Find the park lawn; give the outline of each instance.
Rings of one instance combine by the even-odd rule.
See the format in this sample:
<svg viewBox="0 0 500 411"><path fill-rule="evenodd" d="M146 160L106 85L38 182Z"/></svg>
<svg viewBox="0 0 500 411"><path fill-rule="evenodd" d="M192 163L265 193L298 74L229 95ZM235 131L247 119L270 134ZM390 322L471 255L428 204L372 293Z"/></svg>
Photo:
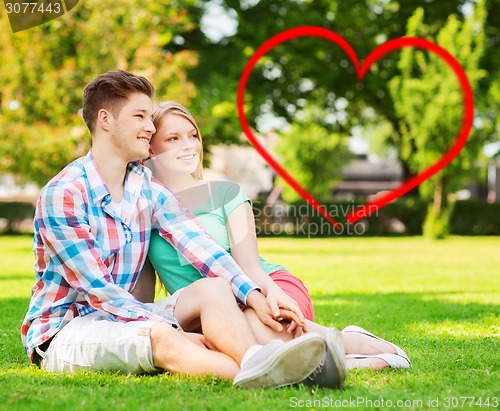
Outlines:
<svg viewBox="0 0 500 411"><path fill-rule="evenodd" d="M434 409L499 409L500 394L500 239L496 237L454 237L439 242L415 238L260 239L261 254L271 261L281 263L302 278L312 294L318 323L342 328L350 324L357 324L402 346L412 359L411 370L386 370L382 372L359 370L349 373L344 390L313 389L302 386L268 390L256 389L252 390L234 389L229 382L210 377L194 379L164 374L152 376L130 376L113 373L88 372L71 375L54 375L42 372L28 362L21 343L19 333L34 277L31 237L0 237L0 409L19 410L60 409L83 410L198 410L202 409L233 410L262 410L340 408L372 409L377 408Z"/></svg>

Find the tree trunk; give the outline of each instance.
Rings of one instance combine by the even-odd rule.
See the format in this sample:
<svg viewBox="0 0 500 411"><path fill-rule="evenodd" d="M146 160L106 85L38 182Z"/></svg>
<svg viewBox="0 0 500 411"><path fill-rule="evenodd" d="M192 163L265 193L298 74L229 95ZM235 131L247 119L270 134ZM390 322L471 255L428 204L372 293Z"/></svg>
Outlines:
<svg viewBox="0 0 500 411"><path fill-rule="evenodd" d="M424 236L435 239L439 239L446 238L449 234L449 223L453 207L453 203L449 203L447 197L447 181L446 176L440 175L437 180L434 191L434 198L428 209L423 228L423 232Z"/></svg>
<svg viewBox="0 0 500 411"><path fill-rule="evenodd" d="M437 182L435 187L434 194L433 204L435 216L439 219L441 217L443 206L443 178L439 178Z"/></svg>

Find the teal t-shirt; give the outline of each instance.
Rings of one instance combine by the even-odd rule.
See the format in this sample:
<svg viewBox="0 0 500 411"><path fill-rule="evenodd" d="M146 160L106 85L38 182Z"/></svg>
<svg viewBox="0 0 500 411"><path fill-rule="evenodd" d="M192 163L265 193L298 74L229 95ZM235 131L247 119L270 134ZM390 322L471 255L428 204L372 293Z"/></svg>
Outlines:
<svg viewBox="0 0 500 411"><path fill-rule="evenodd" d="M223 249L230 253L230 242L226 224L229 215L239 205L247 201L251 204L251 201L238 184L227 181L211 181L196 187L177 193L182 204L193 212L205 229ZM148 255L161 280L170 294L202 278L200 272L193 266L167 241L160 236L158 230L153 230L151 237ZM270 263L260 257L262 269L268 274L285 268L280 265Z"/></svg>

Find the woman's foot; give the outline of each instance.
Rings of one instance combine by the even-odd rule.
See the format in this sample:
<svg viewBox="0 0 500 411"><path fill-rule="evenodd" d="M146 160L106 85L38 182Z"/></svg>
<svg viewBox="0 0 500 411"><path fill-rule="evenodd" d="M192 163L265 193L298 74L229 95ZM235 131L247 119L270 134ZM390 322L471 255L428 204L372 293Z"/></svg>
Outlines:
<svg viewBox="0 0 500 411"><path fill-rule="evenodd" d="M372 355L348 354L346 357L346 366L348 370L355 368L370 368L376 370L381 370L388 367L399 369L405 369L410 367L410 361L397 354L383 353L384 354Z"/></svg>
<svg viewBox="0 0 500 411"><path fill-rule="evenodd" d="M380 338L360 327L351 325L343 329L342 332L344 340L344 345L346 349L346 354L378 355L379 354L395 354L404 358L409 363L411 362L405 352L399 347L394 344Z"/></svg>
<svg viewBox="0 0 500 411"><path fill-rule="evenodd" d="M378 358L346 358L346 366L347 370L358 369L367 369L382 370L390 366L386 361Z"/></svg>

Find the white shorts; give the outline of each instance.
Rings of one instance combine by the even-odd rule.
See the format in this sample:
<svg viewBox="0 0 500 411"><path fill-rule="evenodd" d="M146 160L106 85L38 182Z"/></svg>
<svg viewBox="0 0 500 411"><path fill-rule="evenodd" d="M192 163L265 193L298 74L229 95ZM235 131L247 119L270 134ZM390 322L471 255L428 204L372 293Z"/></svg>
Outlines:
<svg viewBox="0 0 500 411"><path fill-rule="evenodd" d="M150 337L151 327L157 323L153 321L140 321L122 322L110 321L107 314L98 311L82 317L77 317L59 331L52 340L46 352L37 349L37 353L42 357L40 368L49 372L74 372L84 370L121 371L127 373L156 373L162 371L153 365L152 348ZM171 296L148 305L152 307L154 313L163 317L177 329L181 329L173 314L176 303L182 289L176 292Z"/></svg>

